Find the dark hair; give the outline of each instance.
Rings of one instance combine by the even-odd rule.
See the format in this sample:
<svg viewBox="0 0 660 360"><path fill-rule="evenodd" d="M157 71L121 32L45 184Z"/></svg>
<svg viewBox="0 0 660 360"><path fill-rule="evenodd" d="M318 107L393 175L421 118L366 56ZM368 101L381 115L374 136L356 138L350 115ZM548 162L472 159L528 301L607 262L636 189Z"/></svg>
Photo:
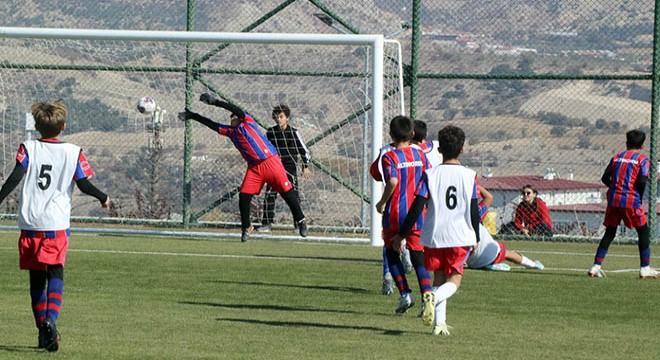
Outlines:
<svg viewBox="0 0 660 360"><path fill-rule="evenodd" d="M412 137L413 142L419 143L423 142L426 138L428 132L427 125L424 121L418 120L414 120L414 132L413 139Z"/></svg>
<svg viewBox="0 0 660 360"><path fill-rule="evenodd" d="M464 131L460 128L452 125L449 125L442 128L438 133L439 149L443 156L443 160L457 159L464 145L465 139L465 135Z"/></svg>
<svg viewBox="0 0 660 360"><path fill-rule="evenodd" d="M400 115L393 118L390 123L390 134L394 142L403 142L412 140L413 130L413 124L410 118L406 116Z"/></svg>
<svg viewBox="0 0 660 360"><path fill-rule="evenodd" d="M538 192L531 184L525 184L521 189L521 191L524 191L526 189L530 189L535 195L539 193Z"/></svg>
<svg viewBox="0 0 660 360"><path fill-rule="evenodd" d="M59 135L66 120L67 114L68 113L66 105L62 99L58 99L58 100L46 103L44 102L36 102L32 104L31 110L33 117L35 120L35 127L39 132L43 138L52 138Z"/></svg>
<svg viewBox="0 0 660 360"><path fill-rule="evenodd" d="M290 109L287 105L281 104L274 107L273 108L272 113L272 117L278 116L277 115L277 114L282 113L288 118L289 118L291 113Z"/></svg>
<svg viewBox="0 0 660 360"><path fill-rule="evenodd" d="M641 149L644 143L646 136L644 132L640 130L634 129L636 130L631 130L626 133L626 145L628 149Z"/></svg>

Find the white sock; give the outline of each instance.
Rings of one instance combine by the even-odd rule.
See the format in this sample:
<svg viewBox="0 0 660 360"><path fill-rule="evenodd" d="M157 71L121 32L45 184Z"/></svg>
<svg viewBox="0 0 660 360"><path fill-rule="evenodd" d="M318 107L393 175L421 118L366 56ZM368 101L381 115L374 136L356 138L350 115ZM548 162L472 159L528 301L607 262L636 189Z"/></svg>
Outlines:
<svg viewBox="0 0 660 360"><path fill-rule="evenodd" d="M522 256L521 265L527 268L536 268L536 263L532 260L523 255L520 256Z"/></svg>
<svg viewBox="0 0 660 360"><path fill-rule="evenodd" d="M434 322L435 324L442 323L446 323L446 309L447 301L449 300L445 300L441 302L436 304L435 313L435 317Z"/></svg>
<svg viewBox="0 0 660 360"><path fill-rule="evenodd" d="M437 304L447 299L453 295L457 291L458 287L452 282L445 282L445 283L438 287L433 290L435 297L436 304Z"/></svg>

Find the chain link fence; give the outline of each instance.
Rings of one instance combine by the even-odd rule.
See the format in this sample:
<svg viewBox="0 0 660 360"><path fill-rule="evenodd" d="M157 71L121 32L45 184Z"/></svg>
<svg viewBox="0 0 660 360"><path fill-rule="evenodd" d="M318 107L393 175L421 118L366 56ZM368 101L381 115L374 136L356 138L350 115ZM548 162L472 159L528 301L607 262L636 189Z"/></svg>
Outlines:
<svg viewBox="0 0 660 360"><path fill-rule="evenodd" d="M6 26L33 27L233 32L382 34L403 44L406 113L428 123L432 138L446 123L461 126L469 137L462 163L478 171L481 183L494 195L492 219L496 230L512 220L524 185L533 185L547 205L556 238L592 240L601 236L605 189L599 178L612 155L625 149L625 132L640 128L648 135L644 152L652 161L652 175L656 172L657 124L652 119L655 3L649 2L609 1L359 1L294 0L154 2L51 2L47 9L38 1L0 3ZM246 166L230 142L197 125L192 127L191 197L187 200L183 176L184 127L174 115L186 105L185 45L179 44L114 44L87 42L46 42L2 39L3 59L0 69L3 133L2 174L10 174L18 144L32 134L25 130L25 115L32 101L62 98L70 105L69 126L63 140L81 145L97 173L94 183L118 200L111 217L146 223L157 222L181 224L185 202L190 201L191 225L238 222L236 190ZM369 191L366 167L373 156L364 150L370 126L362 117L368 110L368 53L364 48L266 47L219 46L194 46L193 54L208 71L192 84L192 98L205 91L213 91L249 111L265 129L273 125L269 110L282 102L292 107L292 125L300 130L312 153L314 179L300 181L304 209L317 229L363 231L368 228ZM152 95L165 112L159 124L133 110L138 97ZM83 196L74 200L74 216L108 218ZM227 114L194 101L193 109L223 123ZM282 199L276 201L276 223L290 227L290 216ZM253 221L260 222L262 196L253 201ZM0 213L15 214L15 196L3 204ZM387 105L385 124L398 112L395 99ZM651 181L645 195L655 204L656 184ZM392 86L389 96L396 98L396 89ZM655 226L655 210L648 214Z"/></svg>

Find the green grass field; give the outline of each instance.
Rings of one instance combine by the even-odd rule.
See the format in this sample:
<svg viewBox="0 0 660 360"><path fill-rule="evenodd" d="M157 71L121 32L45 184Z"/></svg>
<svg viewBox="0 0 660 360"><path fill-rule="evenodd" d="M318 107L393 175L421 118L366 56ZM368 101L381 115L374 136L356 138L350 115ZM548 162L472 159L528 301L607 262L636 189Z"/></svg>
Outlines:
<svg viewBox="0 0 660 360"><path fill-rule="evenodd" d="M418 304L403 316L393 314L399 297L380 295L381 272L380 249L365 245L253 240L243 244L234 239L219 240L73 234L65 274L65 296L58 324L62 337L59 353L49 354L36 349L37 332L31 315L27 272L18 270L17 232L0 232L0 359L40 359L51 356L60 359L655 359L660 356L660 311L655 307L660 299L660 280L638 280L637 246L613 245L604 268L609 277L595 280L586 276L596 244L509 242L508 247L545 262L546 271L524 270L515 266L509 273L467 270L461 289L448 302L448 324L454 328L450 337L436 337L416 318L420 300L414 275L411 280Z"/></svg>

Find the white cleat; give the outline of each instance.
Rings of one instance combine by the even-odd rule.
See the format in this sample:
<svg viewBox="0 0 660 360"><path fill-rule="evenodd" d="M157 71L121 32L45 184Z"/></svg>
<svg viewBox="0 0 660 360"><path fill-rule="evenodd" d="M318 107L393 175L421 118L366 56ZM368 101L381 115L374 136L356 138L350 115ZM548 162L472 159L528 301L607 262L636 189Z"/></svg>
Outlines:
<svg viewBox="0 0 660 360"><path fill-rule="evenodd" d="M606 277L605 273L602 270L600 265L593 264L595 265L592 265L588 272L588 276L593 278L597 277L598 278L602 278ZM641 275L641 270L640 273Z"/></svg>
<svg viewBox="0 0 660 360"><path fill-rule="evenodd" d="M398 314L402 314L406 313L408 309L414 306L414 301L411 292L408 292L401 296L401 297L399 301L399 306L396 308L395 312Z"/></svg>
<svg viewBox="0 0 660 360"><path fill-rule="evenodd" d="M660 278L660 272L647 266L647 267L640 268L640 272L639 274L640 278L644 279L649 278Z"/></svg>
<svg viewBox="0 0 660 360"><path fill-rule="evenodd" d="M444 323L438 323L433 326L432 333L434 335L445 336L449 336L450 334L448 325Z"/></svg>

